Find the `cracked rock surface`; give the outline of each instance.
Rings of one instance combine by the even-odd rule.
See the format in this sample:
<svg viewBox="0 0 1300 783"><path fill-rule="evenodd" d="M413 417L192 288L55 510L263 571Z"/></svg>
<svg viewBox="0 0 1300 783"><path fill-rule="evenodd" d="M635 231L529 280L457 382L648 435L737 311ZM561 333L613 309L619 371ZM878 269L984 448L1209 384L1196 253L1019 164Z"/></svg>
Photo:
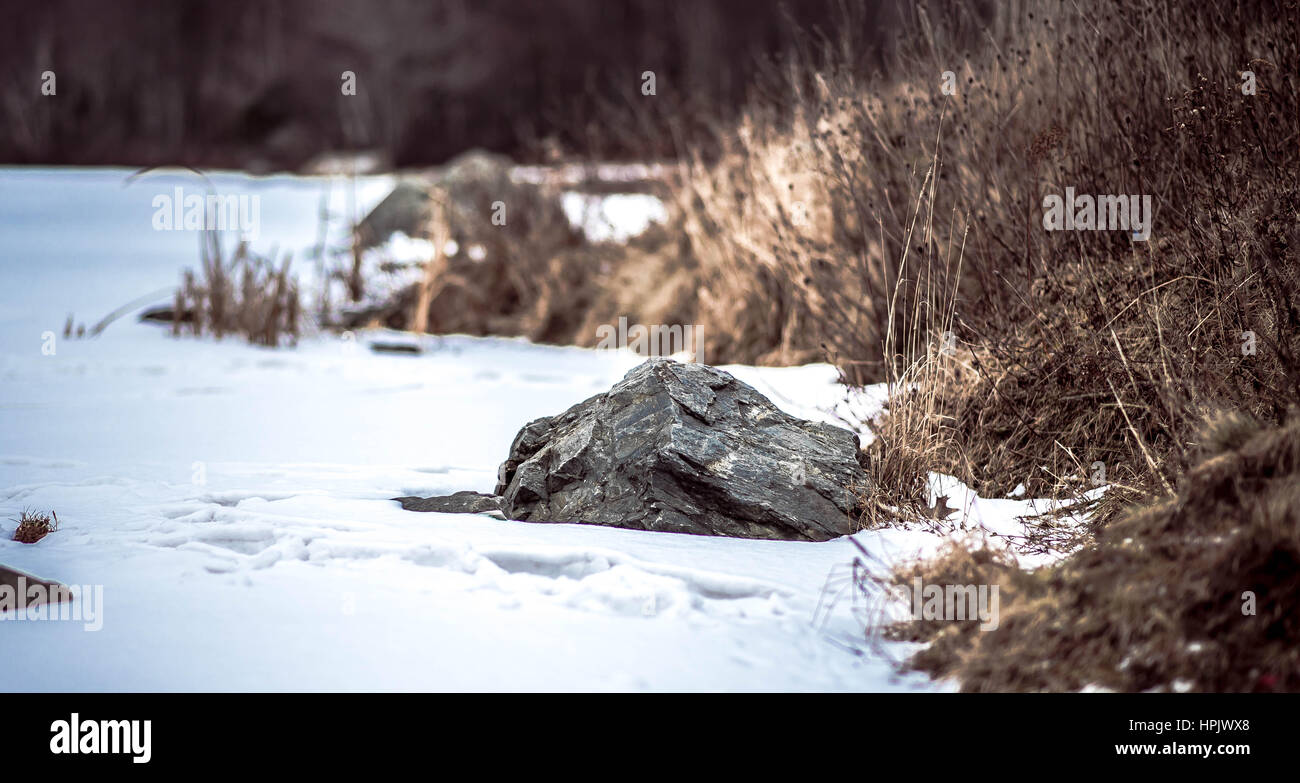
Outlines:
<svg viewBox="0 0 1300 783"><path fill-rule="evenodd" d="M759 392L729 374L705 365L652 359L633 369L616 386L557 415L532 421L518 433L500 472L495 494L502 497L502 510L509 519L544 522L576 522L646 530L770 539L823 540L855 532L856 490L868 480L858 460L859 440L853 432L826 424L802 420L781 411Z"/></svg>

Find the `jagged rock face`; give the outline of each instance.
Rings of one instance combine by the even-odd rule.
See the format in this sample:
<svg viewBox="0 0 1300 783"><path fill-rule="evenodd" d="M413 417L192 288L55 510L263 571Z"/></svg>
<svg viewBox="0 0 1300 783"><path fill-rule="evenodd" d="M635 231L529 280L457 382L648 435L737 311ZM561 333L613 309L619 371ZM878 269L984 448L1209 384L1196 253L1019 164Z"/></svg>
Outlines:
<svg viewBox="0 0 1300 783"><path fill-rule="evenodd" d="M859 442L856 434L834 426L797 419L781 411L756 390L724 372L708 366L652 359L634 369L609 391L586 400L558 416L535 420L520 430L500 471L496 494L504 497L502 510L509 519L599 524L636 529L768 539L824 540L855 531L856 493L868 480L858 461Z"/></svg>

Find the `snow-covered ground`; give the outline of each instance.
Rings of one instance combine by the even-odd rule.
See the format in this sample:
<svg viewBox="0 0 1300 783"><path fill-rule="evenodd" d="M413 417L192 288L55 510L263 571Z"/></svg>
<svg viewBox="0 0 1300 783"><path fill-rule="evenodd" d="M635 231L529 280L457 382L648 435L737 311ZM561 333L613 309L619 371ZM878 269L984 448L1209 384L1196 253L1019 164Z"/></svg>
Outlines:
<svg viewBox="0 0 1300 783"><path fill-rule="evenodd" d="M909 690L946 688L914 675L900 677L867 643L845 587L856 549L847 538L824 543L752 541L403 511L390 497L490 489L517 428L608 388L639 360L629 354L460 337L426 338L422 355L373 354L365 345L374 335L308 338L295 349L263 350L234 341L174 340L162 329L124 317L95 339L62 339L67 312L89 323L139 295L175 284L180 269L196 263L198 240L194 233L153 231L151 198L176 183L125 181L127 171L0 170L0 563L71 585L103 586L102 629L87 632L84 622L24 620L0 621L0 690ZM344 183L306 178L256 180L222 174L221 186L263 194L260 244L304 248L313 244L322 188L344 205ZM828 365L795 368L726 368L794 414L832 420L850 404L860 411L879 405L879 390L847 402ZM889 559L937 548L942 540L921 531L880 531L855 536L872 553ZM1028 505L1019 501L980 501L956 486L949 504L965 508L973 525L1005 530ZM8 540L23 508L56 511L62 528L34 546ZM374 177L356 184L361 209L383 197L389 180Z"/></svg>

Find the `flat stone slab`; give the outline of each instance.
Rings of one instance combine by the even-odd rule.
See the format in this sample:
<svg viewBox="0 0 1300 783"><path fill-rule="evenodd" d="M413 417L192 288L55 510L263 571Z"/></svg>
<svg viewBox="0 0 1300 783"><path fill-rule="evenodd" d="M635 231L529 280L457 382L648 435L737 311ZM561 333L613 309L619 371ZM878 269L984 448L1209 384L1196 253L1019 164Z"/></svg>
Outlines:
<svg viewBox="0 0 1300 783"><path fill-rule="evenodd" d="M424 512L463 513L479 513L501 511L502 497L467 491L461 491L447 496L437 496L424 498L409 496L394 498L406 510Z"/></svg>

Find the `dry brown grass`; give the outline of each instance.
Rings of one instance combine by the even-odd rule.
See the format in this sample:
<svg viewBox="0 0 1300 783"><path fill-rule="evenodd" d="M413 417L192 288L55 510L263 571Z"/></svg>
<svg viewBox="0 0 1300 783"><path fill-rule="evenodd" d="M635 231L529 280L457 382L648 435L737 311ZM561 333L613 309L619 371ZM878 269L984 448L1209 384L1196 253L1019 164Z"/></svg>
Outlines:
<svg viewBox="0 0 1300 783"><path fill-rule="evenodd" d="M538 342L595 346L600 340L602 326L616 326L622 317L632 324L694 325L700 283L679 227L679 218L671 215L668 225L655 224L625 243L591 243L571 227L561 208L559 185L535 185L510 181L507 165L475 166L476 171L451 172L443 183L429 186L428 210L419 233L440 248L448 237L459 247L456 255L437 254L424 265L421 282L407 287L386 303L349 314L341 324L348 328L371 325L430 333L522 336ZM506 203L506 225L492 224L493 202ZM726 354L715 352L702 359L726 362ZM663 193L663 184L647 183L642 186ZM477 260L468 252L472 247L482 252Z"/></svg>
<svg viewBox="0 0 1300 783"><path fill-rule="evenodd" d="M695 324L699 292L698 276L688 254L683 250L681 236L676 224L651 226L643 235L633 238L626 246L601 248L593 251L599 254L596 289L583 321L574 336L575 344L591 347L598 343L598 329L605 325L616 325L621 316L631 323L673 325ZM704 343L705 354L698 359L717 363L721 353L710 353L706 333Z"/></svg>
<svg viewBox="0 0 1300 783"><path fill-rule="evenodd" d="M1005 549L950 543L935 558L898 564L872 587L910 586L918 577L924 585L971 585L998 586L998 609L1024 601L1041 592L1045 572L1024 571ZM976 617L960 621L952 620L915 618L908 621L886 624L870 629L882 638L895 641L924 642L928 645L906 662L909 667L928 672L935 676L953 676L958 661L978 640L980 622Z"/></svg>
<svg viewBox="0 0 1300 783"><path fill-rule="evenodd" d="M424 263L420 282L407 287L385 304L347 314L344 327L376 325L428 333L522 336L541 342L572 342L596 292L601 256L583 244L563 213L558 188L513 182L509 175L509 163L487 155L469 153L428 186L427 212L417 233L432 242L437 251ZM441 252L450 239L458 247L455 255Z"/></svg>
<svg viewBox="0 0 1300 783"><path fill-rule="evenodd" d="M185 332L195 336L209 334L219 339L231 334L243 335L250 343L270 347L296 343L300 329L301 308L296 280L289 274L291 257L287 255L278 266L274 259L260 257L252 253L245 242L239 242L229 260L225 260L219 232L207 229L203 235L199 273L186 269L181 287L177 289L173 305L172 334L178 336Z"/></svg>
<svg viewBox="0 0 1300 783"><path fill-rule="evenodd" d="M49 534L56 531L59 525L57 514L51 511L50 513L39 512L29 509L24 509L18 518L14 520L17 524L13 537L14 541L27 544L37 543Z"/></svg>
<svg viewBox="0 0 1300 783"><path fill-rule="evenodd" d="M901 584L920 574L929 582L1000 584L1001 619L996 630L979 633L971 623L912 623L892 629L890 636L932 642L910 664L936 676L956 676L969 691L1077 690L1089 685L1124 691L1177 688L1206 691L1300 691L1300 620L1293 609L1300 600L1300 425L1263 429L1240 414L1228 414L1211 423L1201 439L1204 456L1186 475L1172 498L1128 514L1100 531L1096 546L1085 548L1055 567L1027 573L989 553L956 548L937 561L898 569L894 579Z"/></svg>
<svg viewBox="0 0 1300 783"><path fill-rule="evenodd" d="M1293 2L1253 2L1229 9L1194 4L1112 0L1097 5L1050 4L1035 11L1004 9L980 42L965 49L953 46L980 17L963 2L927 3L902 35L886 74L862 73L851 26L787 64L725 143L720 160L692 160L680 204L704 291L698 315L719 351L733 360L794 363L824 351L852 384L892 380L910 372L925 356L905 350L920 323L935 323L933 291L956 291L951 328L964 352L967 373L930 373L918 392L895 398L892 441L921 455L990 496L1024 484L1031 495L1069 497L1091 488L1099 462L1112 489L1095 519L1102 522L1143 497L1168 494L1189 459L1188 445L1205 410L1241 409L1272 423L1285 420L1288 400L1300 397L1300 302L1297 159L1300 16ZM1152 239L1142 244L1118 232L1048 232L1042 229L1042 197L1068 186L1080 193L1151 194L1157 214ZM1244 96L1238 72L1255 71L1259 94ZM1241 334L1249 330L1265 348L1243 357ZM942 94L941 73L957 75L957 95Z"/></svg>
<svg viewBox="0 0 1300 783"><path fill-rule="evenodd" d="M952 426L942 407L944 390L965 384L970 372L970 351L957 343L954 329L956 290L903 291L910 253L905 249L894 278L897 282L889 300L883 350L888 396L882 415L866 423L875 437L862 453L862 463L872 481L862 491L863 527L922 520L929 528L945 529L945 517L929 505L928 475L945 456L959 451L952 440ZM964 247L958 249L955 260L949 256L943 279L958 284ZM928 254L924 279L933 287L936 276L930 273L937 259ZM899 310L900 300L908 296L914 304L905 314ZM914 233L923 202L918 199L913 222ZM931 230L933 215L926 216L925 233ZM897 323L908 315L911 322Z"/></svg>

